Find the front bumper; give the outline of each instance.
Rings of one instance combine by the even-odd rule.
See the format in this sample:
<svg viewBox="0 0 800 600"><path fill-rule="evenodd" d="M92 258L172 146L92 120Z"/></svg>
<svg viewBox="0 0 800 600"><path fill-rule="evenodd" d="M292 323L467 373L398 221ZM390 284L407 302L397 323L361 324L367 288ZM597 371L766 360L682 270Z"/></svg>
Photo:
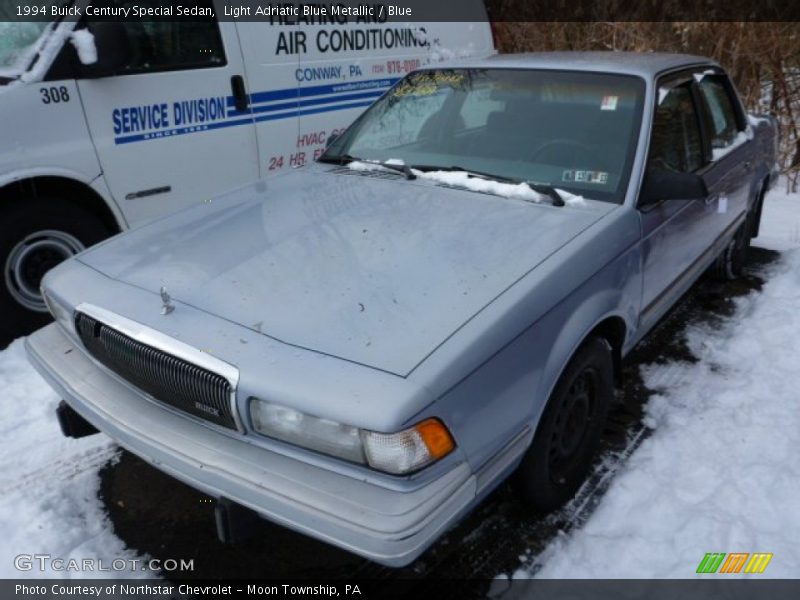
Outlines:
<svg viewBox="0 0 800 600"><path fill-rule="evenodd" d="M389 566L403 566L418 556L477 499L478 481L466 463L460 463L437 479L421 487L402 489L383 487L269 451L248 442L247 438L226 434L145 399L133 389L95 364L54 323L31 335L26 342L26 350L33 365L77 413L127 449L166 473L214 497L225 497L255 511L265 518Z"/></svg>

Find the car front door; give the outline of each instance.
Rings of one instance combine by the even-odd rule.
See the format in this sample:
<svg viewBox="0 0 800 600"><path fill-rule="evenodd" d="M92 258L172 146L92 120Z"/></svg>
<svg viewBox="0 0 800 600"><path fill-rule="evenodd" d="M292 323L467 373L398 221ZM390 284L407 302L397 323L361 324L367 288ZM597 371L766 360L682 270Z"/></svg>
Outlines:
<svg viewBox="0 0 800 600"><path fill-rule="evenodd" d="M706 267L701 259L712 242L716 207L713 198L704 199L666 198L639 207L643 237L642 252L643 261L642 324L647 327L656 321L690 285L699 271ZM659 82L652 126L647 168L704 175L708 167L707 152L701 125L700 102L692 73L684 73Z"/></svg>

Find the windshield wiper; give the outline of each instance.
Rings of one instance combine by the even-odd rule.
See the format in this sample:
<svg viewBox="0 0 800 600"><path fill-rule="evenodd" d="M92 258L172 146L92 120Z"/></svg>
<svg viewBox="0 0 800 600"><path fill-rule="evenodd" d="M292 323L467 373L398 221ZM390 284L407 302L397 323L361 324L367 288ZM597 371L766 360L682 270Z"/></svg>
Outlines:
<svg viewBox="0 0 800 600"><path fill-rule="evenodd" d="M446 167L434 165L412 165L412 168L422 171L462 172L470 176L486 180L492 180L505 183L518 183L521 181L508 177L494 174L465 168L457 165Z"/></svg>
<svg viewBox="0 0 800 600"><path fill-rule="evenodd" d="M357 158L345 153L344 155L327 157L323 155L317 160L318 162L345 165L355 161L359 161L368 164L382 167L403 173L408 180L413 180L417 178L409 166L404 163L397 163Z"/></svg>
<svg viewBox="0 0 800 600"><path fill-rule="evenodd" d="M323 155L318 158L317 162L332 164L336 164L343 165L353 161L361 160L348 154L343 155L335 156L327 156Z"/></svg>
<svg viewBox="0 0 800 600"><path fill-rule="evenodd" d="M563 198L556 189L556 188L550 185L535 183L536 182L524 181L530 188L538 193L548 196L554 206L564 206L565 202Z"/></svg>
<svg viewBox="0 0 800 600"><path fill-rule="evenodd" d="M403 173L408 180L414 180L418 177L411 171L411 168L407 164L403 163L397 163L377 161L373 161L365 161L369 164L374 164Z"/></svg>
<svg viewBox="0 0 800 600"><path fill-rule="evenodd" d="M532 190L549 198L553 206L564 206L565 202L563 198L553 186L518 179L475 170L469 169L456 165L448 167L442 167L430 165L413 165L413 168L422 171L430 171L463 172L470 176L482 179L515 184L524 183Z"/></svg>

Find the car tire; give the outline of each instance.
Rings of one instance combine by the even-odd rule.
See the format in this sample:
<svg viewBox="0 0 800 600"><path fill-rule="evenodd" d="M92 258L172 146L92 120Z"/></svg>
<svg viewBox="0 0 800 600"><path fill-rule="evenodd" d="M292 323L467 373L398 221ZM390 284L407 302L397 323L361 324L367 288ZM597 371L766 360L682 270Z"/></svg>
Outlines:
<svg viewBox="0 0 800 600"><path fill-rule="evenodd" d="M522 460L513 480L527 507L539 513L551 512L572 498L585 480L592 465L606 421L608 410L614 396L614 374L612 350L606 339L591 337L583 344L567 365L555 386L541 419L532 443Z"/></svg>
<svg viewBox="0 0 800 600"><path fill-rule="evenodd" d="M50 317L38 291L41 279L47 270L85 248L106 238L111 233L99 218L90 212L63 200L39 197L34 199L22 199L0 203L0 266L3 270L0 287L0 349L15 338L29 333L50 321Z"/></svg>
<svg viewBox="0 0 800 600"><path fill-rule="evenodd" d="M751 232L754 228L753 219L753 214L748 212L745 222L739 227L733 237L725 248L715 260L710 269L712 276L721 281L728 281L737 279L742 275L747 259L751 238Z"/></svg>

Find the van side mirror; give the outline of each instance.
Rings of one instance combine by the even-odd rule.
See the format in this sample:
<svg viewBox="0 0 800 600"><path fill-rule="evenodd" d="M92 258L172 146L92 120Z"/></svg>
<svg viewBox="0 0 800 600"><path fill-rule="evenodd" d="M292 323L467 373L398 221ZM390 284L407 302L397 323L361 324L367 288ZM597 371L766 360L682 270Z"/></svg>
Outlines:
<svg viewBox="0 0 800 600"><path fill-rule="evenodd" d="M702 177L694 173L685 173L656 168L647 168L638 199L638 206L648 206L663 200L680 199L705 199L708 195L707 187Z"/></svg>
<svg viewBox="0 0 800 600"><path fill-rule="evenodd" d="M91 22L88 26L89 31L93 34L97 55L97 61L91 65L79 64L78 71L82 78L98 78L112 76L119 73L121 69L129 64L132 54L130 40L127 29L124 24L119 22L111 21L107 22Z"/></svg>

